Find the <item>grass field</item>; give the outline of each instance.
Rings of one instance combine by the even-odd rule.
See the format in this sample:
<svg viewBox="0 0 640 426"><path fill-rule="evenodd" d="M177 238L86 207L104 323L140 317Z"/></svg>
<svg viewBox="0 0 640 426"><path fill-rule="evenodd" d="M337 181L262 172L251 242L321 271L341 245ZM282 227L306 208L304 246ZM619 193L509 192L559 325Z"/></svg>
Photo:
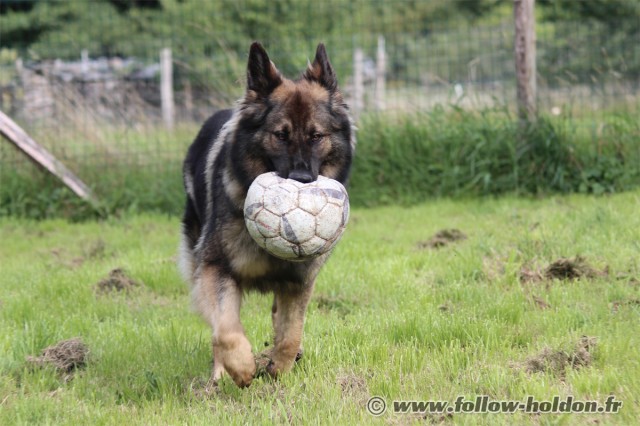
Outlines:
<svg viewBox="0 0 640 426"><path fill-rule="evenodd" d="M180 281L174 265L179 220L174 217L155 215L124 215L121 219L73 224L60 220L33 221L0 218L0 424L346 424L464 423L468 424L632 424L640 417L640 361L638 357L640 312L640 191L605 197L572 196L532 200L509 198L433 202L409 208L388 207L353 211L347 233L320 276L305 327L305 354L292 373L275 382L262 377L241 391L227 377L212 394L203 392L211 367L209 329L189 307L188 287ZM557 396L604 402L610 394L624 403L618 414L394 414L392 400L455 400L459 395L473 401L478 394L497 400L524 400L530 395L543 402ZM66 373L26 361L49 346L79 336L89 349L85 366ZM251 293L243 307L243 322L256 353L271 339L270 298ZM108 286L98 285L115 267L140 284L125 291L108 291ZM427 241L441 229L458 229L468 237L434 249ZM385 397L389 409L380 417L372 417L364 407L371 396Z"/></svg>

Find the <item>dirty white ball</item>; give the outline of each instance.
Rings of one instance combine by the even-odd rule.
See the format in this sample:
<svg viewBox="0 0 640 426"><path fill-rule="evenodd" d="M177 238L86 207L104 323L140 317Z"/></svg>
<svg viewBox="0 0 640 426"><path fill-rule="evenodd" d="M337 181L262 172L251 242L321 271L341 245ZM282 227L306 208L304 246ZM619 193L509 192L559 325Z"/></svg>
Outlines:
<svg viewBox="0 0 640 426"><path fill-rule="evenodd" d="M320 176L316 181L305 184L294 180L281 178L274 172L259 175L253 182L248 191L244 206L245 223L249 233L259 246L278 258L294 261L303 261L323 254L331 250L342 236L349 217L349 204L348 195L343 185L335 180Z"/></svg>

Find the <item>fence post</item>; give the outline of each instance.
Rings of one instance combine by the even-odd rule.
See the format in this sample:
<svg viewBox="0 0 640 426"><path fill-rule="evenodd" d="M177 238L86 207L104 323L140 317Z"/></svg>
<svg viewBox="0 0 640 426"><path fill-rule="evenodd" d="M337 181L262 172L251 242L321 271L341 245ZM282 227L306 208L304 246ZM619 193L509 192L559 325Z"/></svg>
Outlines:
<svg viewBox="0 0 640 426"><path fill-rule="evenodd" d="M362 49L356 47L353 58L354 62L353 66L354 70L353 83L353 104L354 114L357 118L364 108L364 55Z"/></svg>
<svg viewBox="0 0 640 426"><path fill-rule="evenodd" d="M534 0L514 0L515 41L514 39L515 63L517 86L517 92L518 114L521 122L528 121L534 121L536 117L536 56L535 33Z"/></svg>
<svg viewBox="0 0 640 426"><path fill-rule="evenodd" d="M161 104L163 121L167 130L172 130L174 126L174 119L175 111L173 87L173 72L172 53L170 48L163 48L160 53L161 77Z"/></svg>
<svg viewBox="0 0 640 426"><path fill-rule="evenodd" d="M386 106L385 99L385 83L386 61L385 40L384 36L379 36L378 38L376 64L376 74L375 97L377 110L384 110Z"/></svg>
<svg viewBox="0 0 640 426"><path fill-rule="evenodd" d="M82 49L81 52L81 71L83 75L86 75L89 71L89 53L87 49Z"/></svg>

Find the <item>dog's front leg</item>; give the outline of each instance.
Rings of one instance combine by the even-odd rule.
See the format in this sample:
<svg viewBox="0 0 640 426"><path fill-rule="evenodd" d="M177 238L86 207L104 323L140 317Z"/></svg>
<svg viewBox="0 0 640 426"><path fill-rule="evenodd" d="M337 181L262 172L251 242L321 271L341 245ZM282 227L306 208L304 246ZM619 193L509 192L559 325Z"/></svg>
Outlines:
<svg viewBox="0 0 640 426"><path fill-rule="evenodd" d="M250 345L240 321L240 310L242 295L237 283L229 276L221 272L219 268L213 265L204 265L201 270L194 293L196 305L213 329L213 344L214 366L211 378L213 382L219 380L224 371L228 372L236 384L240 387L245 387L251 384L256 370L255 362Z"/></svg>
<svg viewBox="0 0 640 426"><path fill-rule="evenodd" d="M289 371L292 367L300 351L306 310L313 290L313 282L306 286L299 292L293 294L287 293L276 293L272 313L275 336L274 347L271 353L271 361L267 367L268 373L274 377L281 373Z"/></svg>

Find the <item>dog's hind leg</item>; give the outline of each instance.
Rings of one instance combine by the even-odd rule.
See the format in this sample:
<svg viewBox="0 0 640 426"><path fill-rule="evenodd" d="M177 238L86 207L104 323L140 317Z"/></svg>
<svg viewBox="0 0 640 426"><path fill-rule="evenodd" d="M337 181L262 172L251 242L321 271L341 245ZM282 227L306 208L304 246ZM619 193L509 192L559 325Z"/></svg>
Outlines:
<svg viewBox="0 0 640 426"><path fill-rule="evenodd" d="M307 286L298 293L292 294L275 294L274 305L272 309L272 313L275 335L274 347L271 353L271 361L267 367L268 373L273 376L289 371L300 354L305 315L306 311L313 289L313 283Z"/></svg>
<svg viewBox="0 0 640 426"><path fill-rule="evenodd" d="M214 368L212 372L212 381L217 381L225 370L239 387L249 386L255 374L256 367L250 344L245 335L244 330L240 322L240 309L242 294L235 281L230 277L224 274L215 265L203 265L199 271L194 290L194 301L196 306L212 327L213 333Z"/></svg>

